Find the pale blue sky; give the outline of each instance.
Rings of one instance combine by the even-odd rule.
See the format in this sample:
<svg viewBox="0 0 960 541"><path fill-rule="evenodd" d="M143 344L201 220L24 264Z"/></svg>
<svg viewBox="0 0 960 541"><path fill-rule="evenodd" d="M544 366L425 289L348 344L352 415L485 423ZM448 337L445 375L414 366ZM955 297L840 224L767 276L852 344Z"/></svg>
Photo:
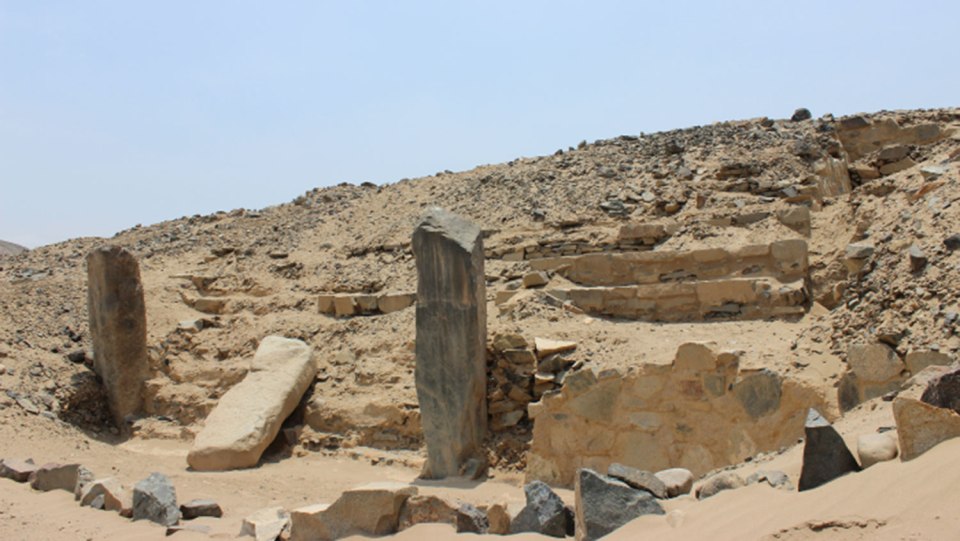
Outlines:
<svg viewBox="0 0 960 541"><path fill-rule="evenodd" d="M311 188L343 182L385 182L552 152L578 142L756 116L788 117L796 107L807 106L816 116L888 109L957 106L960 91L957 25L960 3L954 1L666 2L591 1L329 2L163 1L0 1L0 239L33 246L78 236L109 235L130 226L237 207L254 208L285 202Z"/></svg>

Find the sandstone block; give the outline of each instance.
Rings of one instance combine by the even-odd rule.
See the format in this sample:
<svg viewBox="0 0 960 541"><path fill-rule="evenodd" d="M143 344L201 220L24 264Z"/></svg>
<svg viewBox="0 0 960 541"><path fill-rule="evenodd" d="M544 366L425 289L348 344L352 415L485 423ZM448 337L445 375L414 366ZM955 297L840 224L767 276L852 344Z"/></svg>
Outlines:
<svg viewBox="0 0 960 541"><path fill-rule="evenodd" d="M676 371L703 372L711 372L716 369L717 355L715 348L715 344L711 342L692 342L679 345L674 362L674 367Z"/></svg>
<svg viewBox="0 0 960 541"><path fill-rule="evenodd" d="M417 299L415 294L408 293L406 294L389 294L381 296L378 301L378 308L380 312L387 314L405 309L413 305Z"/></svg>
<svg viewBox="0 0 960 541"><path fill-rule="evenodd" d="M398 531L401 509L408 498L417 494L416 487L394 483L375 483L345 492L332 505L322 504L310 506L292 511L290 515L290 541L330 541L353 535L374 536L384 536Z"/></svg>
<svg viewBox="0 0 960 541"><path fill-rule="evenodd" d="M853 372L857 375L858 379L864 382L885 382L900 377L901 373L905 367L895 352L887 344L877 343L871 344L855 344L848 347L847 362Z"/></svg>
<svg viewBox="0 0 960 541"><path fill-rule="evenodd" d="M842 438L830 424L814 409L810 408L805 425L805 439L802 470L798 490L803 491L815 488L847 473L860 471L860 466L847 447Z"/></svg>
<svg viewBox="0 0 960 541"><path fill-rule="evenodd" d="M146 344L146 315L139 266L134 256L123 248L116 246L105 246L92 250L87 257L89 326L94 350L94 369L103 381L110 410L118 426L125 429L127 416L135 414L140 410L142 403L142 388L149 371Z"/></svg>
<svg viewBox="0 0 960 541"><path fill-rule="evenodd" d="M947 354L938 351L922 350L909 352L905 358L905 365L910 372L915 375L924 369L930 366L947 366L952 363L952 358Z"/></svg>
<svg viewBox="0 0 960 541"><path fill-rule="evenodd" d="M872 433L858 436L857 450L862 468L867 468L879 462L892 460L897 457L898 453L896 441L891 436L881 433Z"/></svg>
<svg viewBox="0 0 960 541"><path fill-rule="evenodd" d="M528 289L531 288L543 287L549 283L549 277L545 271L534 271L524 275L522 281L523 287Z"/></svg>
<svg viewBox="0 0 960 541"><path fill-rule="evenodd" d="M577 346L576 342L571 341L553 340L539 337L535 337L534 341L536 353L538 359L544 359L552 355L571 352L575 350Z"/></svg>
<svg viewBox="0 0 960 541"><path fill-rule="evenodd" d="M905 461L913 459L921 455L941 442L960 436L960 415L952 410L931 405L909 397L898 396L893 402L893 410L896 423L901 459Z"/></svg>
<svg viewBox="0 0 960 541"><path fill-rule="evenodd" d="M259 510L243 520L240 535L254 537L255 541L276 541L286 529L290 528L290 515L281 507L272 507Z"/></svg>
<svg viewBox="0 0 960 541"><path fill-rule="evenodd" d="M165 475L158 473L152 473L149 477L139 482L134 486L133 497L133 520L145 519L166 526L172 526L178 523L180 519L180 512L176 502L176 492L174 486Z"/></svg>
<svg viewBox="0 0 960 541"><path fill-rule="evenodd" d="M111 477L92 481L84 489L80 499L81 506L94 506L94 500L100 499L101 504L99 508L110 511L115 511L119 512L124 508L125 500L125 492L122 485L118 479L114 477Z"/></svg>
<svg viewBox="0 0 960 541"><path fill-rule="evenodd" d="M667 496L671 498L690 493L692 489L694 481L693 473L689 470L682 468L672 468L664 470L655 473L655 476L662 482L666 488Z"/></svg>
<svg viewBox="0 0 960 541"><path fill-rule="evenodd" d="M482 459L482 444L486 434L486 303L483 247L480 228L462 218L441 209L431 209L420 221L413 235L413 247L418 273L416 325L416 357L415 378L427 455L422 475L427 478L440 478L457 475L462 464L471 458Z"/></svg>
<svg viewBox="0 0 960 541"><path fill-rule="evenodd" d="M589 541L601 538L639 516L650 514L661 515L665 513L654 497L648 492L634 489L622 482L599 474L589 469L580 469L577 475L575 486L576 511L575 516L576 541Z"/></svg>
<svg viewBox="0 0 960 541"><path fill-rule="evenodd" d="M488 530L488 534L499 535L508 535L511 531L511 518L506 505L497 503L489 506L487 510Z"/></svg>
<svg viewBox="0 0 960 541"><path fill-rule="evenodd" d="M421 523L443 523L456 525L456 506L444 499L436 496L426 496L412 495L405 501L400 513L398 521L398 531L404 530Z"/></svg>
<svg viewBox="0 0 960 541"><path fill-rule="evenodd" d="M255 466L266 448L274 440L283 422L294 410L315 376L316 366L312 358L311 348L301 341L269 335L262 341L255 355L251 369L244 379L222 396L218 404L206 419L204 427L197 436L187 458L188 463L193 469L202 471L223 470Z"/></svg>
<svg viewBox="0 0 960 541"><path fill-rule="evenodd" d="M80 465L78 464L68 464L64 465L51 463L52 464L46 464L34 471L30 478L31 487L37 490L45 492L58 489L67 491L73 494L76 487Z"/></svg>
<svg viewBox="0 0 960 541"><path fill-rule="evenodd" d="M0 478L7 478L19 483L26 483L34 472L38 469L37 465L33 463L32 459L23 460L15 459L5 459L0 462Z"/></svg>

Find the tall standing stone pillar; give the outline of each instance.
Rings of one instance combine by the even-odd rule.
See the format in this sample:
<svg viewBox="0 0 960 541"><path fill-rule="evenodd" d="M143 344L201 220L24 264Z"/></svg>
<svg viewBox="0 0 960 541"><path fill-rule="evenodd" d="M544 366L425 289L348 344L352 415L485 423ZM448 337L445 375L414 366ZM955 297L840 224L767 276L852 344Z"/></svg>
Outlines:
<svg viewBox="0 0 960 541"><path fill-rule="evenodd" d="M484 255L480 228L459 216L434 207L424 215L413 234L413 247L418 273L416 320L416 357L415 380L428 456L422 475L426 479L459 475L461 466L471 459L484 463L482 448L487 422L485 387L486 297L485 292Z"/></svg>
<svg viewBox="0 0 960 541"><path fill-rule="evenodd" d="M110 410L117 424L122 430L126 428L125 417L139 411L142 403L142 388L148 373L145 306L138 262L130 252L118 246L103 246L93 250L87 255L89 325L94 347L94 369L103 381Z"/></svg>

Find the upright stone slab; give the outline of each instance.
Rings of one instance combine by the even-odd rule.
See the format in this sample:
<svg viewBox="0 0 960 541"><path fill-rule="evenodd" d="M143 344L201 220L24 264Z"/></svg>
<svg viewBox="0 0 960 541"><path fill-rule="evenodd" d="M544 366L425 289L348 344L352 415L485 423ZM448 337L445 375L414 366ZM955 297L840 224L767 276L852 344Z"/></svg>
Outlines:
<svg viewBox="0 0 960 541"><path fill-rule="evenodd" d="M861 467L851 453L840 435L822 415L814 409L809 409L805 427L805 441L801 474L798 487L799 491L803 491L815 488L848 473L860 471Z"/></svg>
<svg viewBox="0 0 960 541"><path fill-rule="evenodd" d="M428 457L422 475L426 478L439 478L458 475L463 464L472 458L482 460L481 446L486 432L485 365L486 315L484 256L480 228L460 217L435 207L427 212L413 232L413 246L418 272L418 285L416 315L416 358L415 379Z"/></svg>
<svg viewBox="0 0 960 541"><path fill-rule="evenodd" d="M125 417L139 412L142 402L142 386L148 375L148 364L146 344L146 323L144 299L138 263L134 256L124 248L116 246L103 246L93 250L87 255L89 324L94 348L94 369L103 381L110 409L118 426L125 429Z"/></svg>

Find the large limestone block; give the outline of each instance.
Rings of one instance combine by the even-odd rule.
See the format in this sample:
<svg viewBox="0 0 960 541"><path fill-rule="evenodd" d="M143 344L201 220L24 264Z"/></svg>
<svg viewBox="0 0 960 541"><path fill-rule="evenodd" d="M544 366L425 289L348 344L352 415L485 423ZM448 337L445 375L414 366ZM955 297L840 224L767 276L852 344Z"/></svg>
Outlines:
<svg viewBox="0 0 960 541"><path fill-rule="evenodd" d="M291 512L290 518L291 524L290 541L330 541L353 535L374 536L382 536L397 532L402 508L407 499L416 495L418 491L416 487L395 483L373 483L344 493L332 504L319 504L298 509Z"/></svg>
<svg viewBox="0 0 960 541"><path fill-rule="evenodd" d="M458 474L461 466L469 460L482 458L481 446L486 433L487 416L485 390L486 306L483 249L480 228L460 217L436 207L427 212L415 229L412 242L418 273L416 317L416 356L415 379L427 452L423 473L424 478L440 478Z"/></svg>
<svg viewBox="0 0 960 541"><path fill-rule="evenodd" d="M142 388L149 372L146 344L146 322L144 298L138 263L134 256L123 248L116 246L104 246L93 250L87 255L89 325L94 349L94 369L103 381L110 410L117 424L122 428L126 427L125 418L138 412L142 404Z"/></svg>
<svg viewBox="0 0 960 541"><path fill-rule="evenodd" d="M905 461L914 459L938 444L948 439L960 437L960 416L952 410L931 405L913 398L899 396L893 400L893 410L897 428L901 459Z"/></svg>
<svg viewBox="0 0 960 541"><path fill-rule="evenodd" d="M204 427L197 436L186 461L195 470L208 471L225 470L255 466L264 451L277 435L284 420L293 412L315 376L316 370L311 348L302 341L270 335L262 341L255 355L251 369L245 378L227 392L207 418Z"/></svg>

